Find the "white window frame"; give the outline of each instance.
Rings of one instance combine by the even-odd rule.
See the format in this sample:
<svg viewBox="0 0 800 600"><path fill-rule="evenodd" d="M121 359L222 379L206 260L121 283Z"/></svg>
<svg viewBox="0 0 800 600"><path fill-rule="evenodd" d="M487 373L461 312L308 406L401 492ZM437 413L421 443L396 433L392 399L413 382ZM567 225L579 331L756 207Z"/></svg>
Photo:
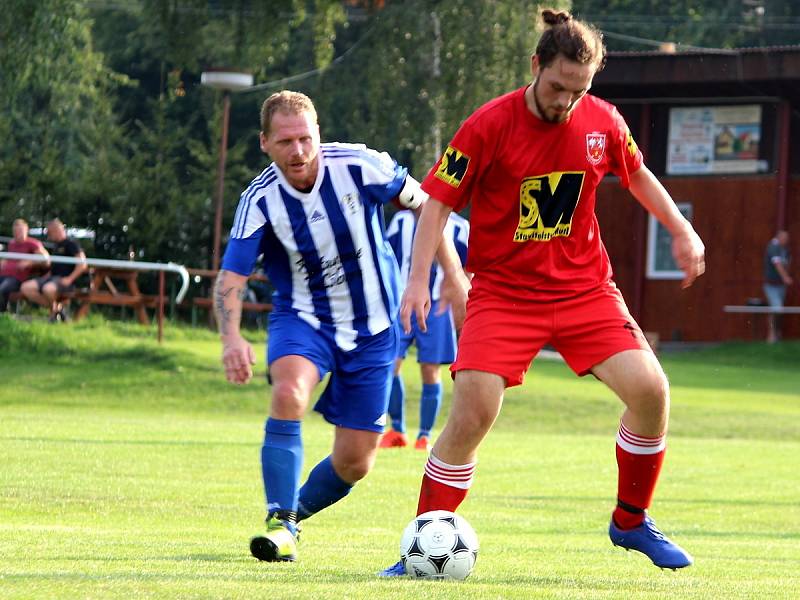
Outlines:
<svg viewBox="0 0 800 600"><path fill-rule="evenodd" d="M652 214L649 215L647 246L646 275L647 279L660 280L682 280L685 276L684 272L677 268L669 269L657 269L656 254L659 250L671 252L671 236ZM677 207L686 219L691 222L693 214L693 205L689 202L676 203ZM664 240L669 240L669 244L664 243L660 246L656 245L659 239ZM674 263L670 254L669 256L670 262Z"/></svg>

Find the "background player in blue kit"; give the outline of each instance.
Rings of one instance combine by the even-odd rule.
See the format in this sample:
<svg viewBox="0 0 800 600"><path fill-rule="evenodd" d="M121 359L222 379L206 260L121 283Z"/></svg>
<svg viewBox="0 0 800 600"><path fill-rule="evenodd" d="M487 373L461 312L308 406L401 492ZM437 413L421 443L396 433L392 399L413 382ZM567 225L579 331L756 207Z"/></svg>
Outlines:
<svg viewBox="0 0 800 600"><path fill-rule="evenodd" d="M397 341L395 326L401 290L398 264L385 237L382 204L394 200L406 208L417 209L426 198L413 178L389 156L356 144L321 143L316 111L310 99L301 93L285 91L271 95L262 105L260 147L273 161L242 194L215 289L215 308L223 346L222 359L228 381L241 384L252 378L253 349L241 336L239 328L245 286L258 256L263 254L265 271L275 289L270 317L267 356L272 386L271 404L261 454L262 472L267 502L267 533L251 539L251 554L264 561L295 561L297 523L341 499L372 468L384 424ZM299 485L303 459L301 422L314 389L328 372L331 379L314 407L336 428L332 453L312 469L304 486ZM462 320L468 286L452 243L444 243L437 257L447 274L442 297L452 301L456 318Z"/></svg>
<svg viewBox="0 0 800 600"><path fill-rule="evenodd" d="M396 326L399 340L399 346L391 388L388 412L392 428L383 435L380 448L403 447L409 445L405 432L405 386L400 373L402 364L412 343L417 345L417 357L423 382L420 401L420 423L415 448L426 451L430 450L430 436L442 403L441 365L450 364L454 361L456 352L456 333L451 312L447 310L439 314L439 298L444 275L437 262L433 263L430 277L431 311L427 323L427 331L422 332L412 316L412 331L406 335L398 321ZM401 210L394 215L387 229L387 237L399 264L402 282L407 282L411 263L412 244L416 226L416 217L411 210ZM467 247L469 234L469 222L456 213L451 213L445 227L444 236L452 239L463 267L466 262Z"/></svg>

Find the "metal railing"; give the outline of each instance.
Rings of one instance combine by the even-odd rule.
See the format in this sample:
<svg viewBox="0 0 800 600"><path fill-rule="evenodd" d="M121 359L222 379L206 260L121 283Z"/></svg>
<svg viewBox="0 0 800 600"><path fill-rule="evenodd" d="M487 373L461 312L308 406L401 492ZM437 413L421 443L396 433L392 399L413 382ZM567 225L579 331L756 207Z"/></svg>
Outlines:
<svg viewBox="0 0 800 600"><path fill-rule="evenodd" d="M161 263L137 261L93 258L83 258L52 256L47 257L40 254L31 254L0 251L0 259L17 260L45 263L82 264L87 266L121 270L122 271L155 271L159 272L158 333L159 343L163 336L163 323L165 288L164 281L164 272L171 272L180 275L182 282L175 299L176 303L181 303L187 293L190 281L188 271L184 266L173 263Z"/></svg>

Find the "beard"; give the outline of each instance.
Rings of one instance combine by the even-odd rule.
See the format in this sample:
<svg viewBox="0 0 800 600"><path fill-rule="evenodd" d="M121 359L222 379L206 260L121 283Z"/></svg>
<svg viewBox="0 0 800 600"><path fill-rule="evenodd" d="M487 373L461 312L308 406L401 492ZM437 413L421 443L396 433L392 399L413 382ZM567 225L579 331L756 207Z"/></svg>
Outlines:
<svg viewBox="0 0 800 600"><path fill-rule="evenodd" d="M552 116L549 116L539 99L537 93L539 81L537 77L533 84L533 96L536 107L541 119L546 122L556 124L566 121L575 105L575 101L567 107L567 110L559 114L557 113Z"/></svg>

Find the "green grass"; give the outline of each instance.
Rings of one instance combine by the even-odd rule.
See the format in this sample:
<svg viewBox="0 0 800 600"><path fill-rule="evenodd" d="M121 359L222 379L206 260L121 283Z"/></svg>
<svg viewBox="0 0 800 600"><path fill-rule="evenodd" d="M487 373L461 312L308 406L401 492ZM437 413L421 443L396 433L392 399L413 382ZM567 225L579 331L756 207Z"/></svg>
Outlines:
<svg viewBox="0 0 800 600"><path fill-rule="evenodd" d="M509 391L500 419L482 447L476 484L460 511L478 531L482 547L475 573L464 583L377 580L373 573L396 560L400 532L413 515L424 456L413 450L382 450L373 472L343 501L306 523L298 564L262 565L248 556L247 541L260 527L264 507L258 458L268 394L262 363L252 384L239 388L224 383L215 334L168 325L160 348L147 328L93 319L64 327L0 318L0 598L694 598L796 598L800 585L800 509L798 505L800 437L800 344L737 344L661 357L672 384L673 407L668 456L652 514L665 530L695 555L697 565L677 573L657 570L643 556L613 548L604 533L615 491L614 436L621 407L611 393L591 378L576 379L560 362L537 361L524 386ZM329 452L333 431L312 412L304 422L307 469ZM419 388L416 365L409 360L404 368L409 394L410 425L413 433ZM261 346L264 337L252 333L253 342Z"/></svg>

